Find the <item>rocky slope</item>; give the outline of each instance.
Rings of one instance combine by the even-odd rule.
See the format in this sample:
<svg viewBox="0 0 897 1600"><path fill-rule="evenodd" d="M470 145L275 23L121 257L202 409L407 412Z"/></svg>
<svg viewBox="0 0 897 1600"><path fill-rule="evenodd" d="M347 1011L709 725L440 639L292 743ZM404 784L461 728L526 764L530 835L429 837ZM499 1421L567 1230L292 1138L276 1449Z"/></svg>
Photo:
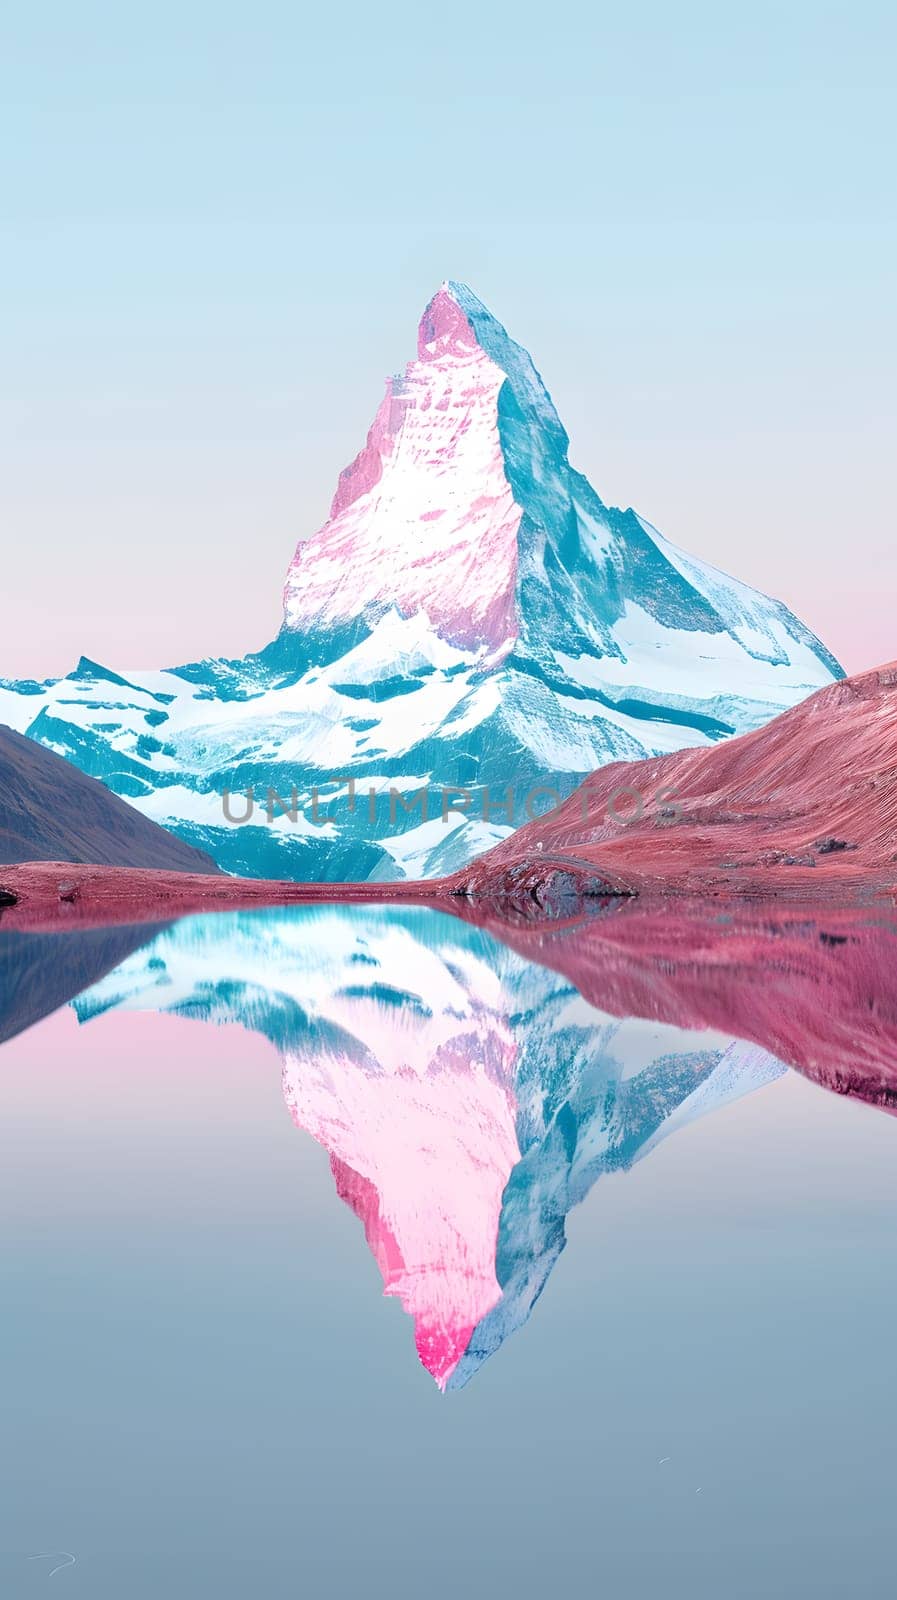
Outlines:
<svg viewBox="0 0 897 1600"><path fill-rule="evenodd" d="M496 893L526 895L528 885L547 902L553 881L559 894L590 885L620 891L713 894L888 895L897 885L897 663L828 686L762 729L708 750L687 750L639 763L613 764L593 774L569 800L478 859L470 868L444 881L445 890L481 896Z"/></svg>

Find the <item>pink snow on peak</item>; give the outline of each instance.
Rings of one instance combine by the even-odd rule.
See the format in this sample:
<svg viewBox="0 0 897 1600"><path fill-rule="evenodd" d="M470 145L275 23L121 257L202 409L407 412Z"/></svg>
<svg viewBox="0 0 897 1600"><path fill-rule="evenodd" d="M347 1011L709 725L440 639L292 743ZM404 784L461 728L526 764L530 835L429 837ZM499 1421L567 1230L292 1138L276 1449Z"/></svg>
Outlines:
<svg viewBox="0 0 897 1600"><path fill-rule="evenodd" d="M341 475L327 523L296 549L284 590L284 624L287 629L323 628L364 616L373 622L392 606L405 618L423 613L436 633L458 647L500 656L512 647L518 631L516 611L517 537L521 516L506 476L498 426L497 401L505 376L479 345L469 321L445 285L428 304L418 330L418 356L401 375L390 379L362 450Z"/></svg>
<svg viewBox="0 0 897 1600"><path fill-rule="evenodd" d="M383 1214L379 1192L373 1183L335 1156L331 1156L331 1168L339 1198L349 1205L363 1225L366 1241L379 1267L387 1294L399 1293L405 1303L406 1296L401 1287L408 1278L408 1269L400 1245ZM478 1319L471 1322L447 1320L441 1309L421 1304L415 1307L415 1346L421 1363L442 1390L466 1351ZM488 1295L483 1299L484 1316L495 1300L490 1285Z"/></svg>
<svg viewBox="0 0 897 1600"><path fill-rule="evenodd" d="M477 348L476 337L465 314L451 295L447 285L443 284L426 307L420 322L418 332L418 360L423 361L435 361L449 354L462 355Z"/></svg>
<svg viewBox="0 0 897 1600"><path fill-rule="evenodd" d="M364 1047L361 1055L313 1048L284 1055L284 1096L296 1124L309 1132L329 1153L338 1192L359 1217L382 1276L385 1295L397 1297L414 1320L415 1342L422 1363L442 1389L468 1347L472 1331L502 1297L494 1266L503 1192L518 1156L514 1083L518 1047L503 1010L493 973L472 962L461 981L442 973L446 994L431 1015L417 1017L371 996L343 995L330 1000L327 1020Z"/></svg>
<svg viewBox="0 0 897 1600"><path fill-rule="evenodd" d="M366 444L353 461L341 472L331 506L330 514L331 520L339 517L343 511L368 492L378 483L382 474L383 457L391 452L394 437L390 430L396 402L387 383L387 390L368 433Z"/></svg>

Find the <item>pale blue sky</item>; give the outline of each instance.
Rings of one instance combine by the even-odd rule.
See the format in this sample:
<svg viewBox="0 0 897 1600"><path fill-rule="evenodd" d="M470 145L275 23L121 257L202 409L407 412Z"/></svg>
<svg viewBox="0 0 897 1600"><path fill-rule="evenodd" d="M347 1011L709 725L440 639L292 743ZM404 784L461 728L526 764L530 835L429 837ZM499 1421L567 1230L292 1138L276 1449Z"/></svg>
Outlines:
<svg viewBox="0 0 897 1600"><path fill-rule="evenodd" d="M897 581L897 545L891 528L894 343L894 13L883 4L787 6L456 6L430 14L414 6L249 9L226 5L36 5L7 25L0 67L3 381L0 397L0 498L6 605L0 673L65 671L83 651L122 668L258 646L277 629L281 580L297 539L324 519L338 472L360 446L388 374L413 353L419 311L443 276L465 279L531 351L556 399L580 465L606 500L636 506L674 540L788 601L853 668L897 655L891 612Z"/></svg>

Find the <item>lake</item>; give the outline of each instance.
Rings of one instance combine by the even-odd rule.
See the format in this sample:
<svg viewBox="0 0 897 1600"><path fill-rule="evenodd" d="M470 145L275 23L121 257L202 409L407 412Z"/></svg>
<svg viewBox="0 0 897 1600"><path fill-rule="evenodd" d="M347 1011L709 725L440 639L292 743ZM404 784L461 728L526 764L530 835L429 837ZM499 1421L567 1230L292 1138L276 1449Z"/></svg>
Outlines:
<svg viewBox="0 0 897 1600"><path fill-rule="evenodd" d="M478 1596L583 1593L612 1597L881 1597L893 1591L897 1163L891 929L809 911L784 935L745 913L751 937L719 927L676 965L635 930L640 981L621 987L622 915L531 935L423 911L361 907L241 913L89 935L4 936L0 960L9 1037L0 1049L4 1433L0 1561L4 1594L107 1597Z"/></svg>

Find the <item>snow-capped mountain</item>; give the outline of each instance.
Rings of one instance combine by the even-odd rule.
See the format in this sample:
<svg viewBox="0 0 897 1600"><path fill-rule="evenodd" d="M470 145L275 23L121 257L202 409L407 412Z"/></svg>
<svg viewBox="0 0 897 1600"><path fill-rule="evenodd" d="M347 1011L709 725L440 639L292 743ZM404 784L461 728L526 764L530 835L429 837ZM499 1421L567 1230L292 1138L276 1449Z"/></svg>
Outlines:
<svg viewBox="0 0 897 1600"><path fill-rule="evenodd" d="M74 1002L82 1022L111 1008L167 1011L217 1024L239 1023L267 1036L281 1057L285 1101L296 1123L328 1150L338 1194L358 1215L390 1296L397 1296L414 1321L416 1347L424 1365L441 1387L458 1388L527 1320L565 1243L565 1218L603 1173L626 1169L649 1152L668 1132L780 1076L786 1070L766 1051L719 1033L609 1017L586 1003L564 978L530 963L481 931L429 910L314 909L190 918L167 928Z"/></svg>
<svg viewBox="0 0 897 1600"><path fill-rule="evenodd" d="M756 727L841 673L836 661L788 609L677 550L635 512L609 509L568 460L568 438L532 360L467 288L448 282L433 297L420 324L417 357L388 386L363 450L341 476L327 523L299 545L287 576L282 632L266 649L238 660L209 660L159 672L114 672L85 659L62 681L0 683L0 719L64 755L232 870L255 874L334 879L419 877L454 870L527 819L526 800L539 785L563 797L597 765L709 743Z"/></svg>

